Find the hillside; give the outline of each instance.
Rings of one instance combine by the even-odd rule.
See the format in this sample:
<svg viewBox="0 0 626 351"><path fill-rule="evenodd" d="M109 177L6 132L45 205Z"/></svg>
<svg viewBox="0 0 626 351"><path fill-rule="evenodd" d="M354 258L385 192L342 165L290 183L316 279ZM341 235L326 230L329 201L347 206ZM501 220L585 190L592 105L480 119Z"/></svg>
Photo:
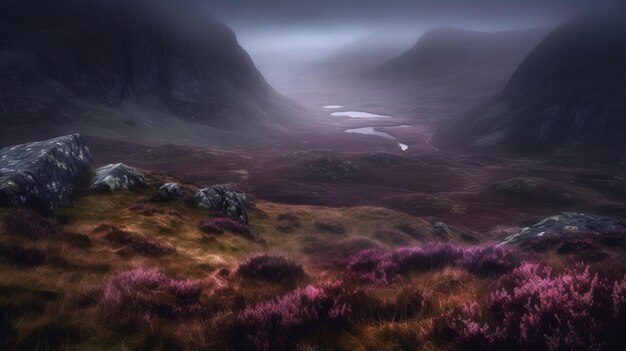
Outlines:
<svg viewBox="0 0 626 351"><path fill-rule="evenodd" d="M466 30L450 27L442 27L432 29L423 34L413 47L401 55L389 61L378 70L377 74L391 77L414 80L432 80L473 73L482 73L487 70L493 74L511 72L519 64L526 54L541 38L545 32L541 29L492 32L485 32Z"/></svg>
<svg viewBox="0 0 626 351"><path fill-rule="evenodd" d="M626 128L625 110L626 82L626 69L623 64L626 60L626 12L617 12L612 14L593 14L575 20L562 26L551 33L528 55L515 72L503 91L491 101L467 116L443 125L433 140L441 145L452 144L482 148L508 149L523 152L543 152L562 147L569 148L601 148L610 150L623 143L623 133Z"/></svg>
<svg viewBox="0 0 626 351"><path fill-rule="evenodd" d="M149 140L218 144L222 141L232 139L233 134L258 136L258 131L271 131L288 122L294 106L275 92L265 81L246 52L240 47L232 30L210 16L207 6L194 0L178 1L117 0L111 1L91 0L87 1L67 0L57 1L0 1L0 120L13 126L35 127L106 136L131 136Z"/></svg>

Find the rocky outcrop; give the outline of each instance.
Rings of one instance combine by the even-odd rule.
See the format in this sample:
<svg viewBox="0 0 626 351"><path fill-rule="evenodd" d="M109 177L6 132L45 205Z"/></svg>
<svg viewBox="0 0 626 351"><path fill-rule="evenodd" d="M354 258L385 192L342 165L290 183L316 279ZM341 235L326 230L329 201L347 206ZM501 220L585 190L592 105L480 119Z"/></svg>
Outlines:
<svg viewBox="0 0 626 351"><path fill-rule="evenodd" d="M41 211L51 212L59 207L69 206L71 202L71 196L84 172L88 170L91 162L91 156L80 135L75 134L52 139L4 148L0 150L0 205L26 205Z"/></svg>
<svg viewBox="0 0 626 351"><path fill-rule="evenodd" d="M157 193L152 199L152 201L160 202L171 201L180 199L184 196L184 192L182 187L177 183L167 183L160 186Z"/></svg>
<svg viewBox="0 0 626 351"><path fill-rule="evenodd" d="M90 188L94 190L105 190L112 191L126 189L130 189L134 187L145 186L146 184L144 173L136 168L130 167L122 163L111 164L101 167L96 170L96 174Z"/></svg>
<svg viewBox="0 0 626 351"><path fill-rule="evenodd" d="M219 212L228 217L241 223L248 224L248 218L246 210L246 205L247 203L245 194L239 193L222 186L211 186L197 191L194 197L194 201L198 207L204 208L213 211Z"/></svg>
<svg viewBox="0 0 626 351"><path fill-rule="evenodd" d="M514 234L507 237L501 244L514 244L530 238L557 235L564 233L583 233L595 232L599 233L612 230L626 228L626 222L613 218L573 212L565 212L561 214L549 217L529 227L523 228Z"/></svg>

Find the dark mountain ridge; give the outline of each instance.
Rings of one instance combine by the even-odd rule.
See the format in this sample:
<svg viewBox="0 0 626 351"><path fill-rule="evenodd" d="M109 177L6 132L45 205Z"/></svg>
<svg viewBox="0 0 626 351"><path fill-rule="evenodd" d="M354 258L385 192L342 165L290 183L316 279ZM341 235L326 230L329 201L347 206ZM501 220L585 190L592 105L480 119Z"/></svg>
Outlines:
<svg viewBox="0 0 626 351"><path fill-rule="evenodd" d="M494 32L486 32L460 29L452 27L440 27L431 29L424 33L412 48L396 58L391 60L378 70L378 74L422 80L439 79L468 70L511 70L519 64L527 52L546 34L544 29L515 30Z"/></svg>
<svg viewBox="0 0 626 351"><path fill-rule="evenodd" d="M192 120L217 129L236 130L272 129L277 124L288 122L293 106L267 84L246 52L240 47L232 30L210 16L207 6L198 1L98 0L62 0L58 1L24 0L18 1L0 0L0 119L17 124L36 125L78 122L89 123L91 115L112 114L104 117L106 129L119 118L128 126L139 124L160 124L153 118L160 113L171 114L184 120ZM117 133L128 134L134 133L115 126ZM126 108L125 101L142 100Z"/></svg>
<svg viewBox="0 0 626 351"><path fill-rule="evenodd" d="M626 57L626 11L621 10L610 13L595 13L581 17L556 29L531 51L515 72L503 91L490 102L468 115L441 126L433 141L442 145L512 150L522 152L544 152L561 148L623 148L625 139L622 135L626 129Z"/></svg>

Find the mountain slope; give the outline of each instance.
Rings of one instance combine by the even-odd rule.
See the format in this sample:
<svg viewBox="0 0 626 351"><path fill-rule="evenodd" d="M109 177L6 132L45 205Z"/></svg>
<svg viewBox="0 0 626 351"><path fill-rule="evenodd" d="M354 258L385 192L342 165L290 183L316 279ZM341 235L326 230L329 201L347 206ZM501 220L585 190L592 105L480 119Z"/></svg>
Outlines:
<svg viewBox="0 0 626 351"><path fill-rule="evenodd" d="M615 147L624 143L623 133L626 129L626 58L626 12L621 11L610 14L593 14L582 17L560 27L547 36L522 62L503 91L489 103L467 116L443 125L433 139L435 143L463 146L502 148L525 152L541 152L561 147Z"/></svg>
<svg viewBox="0 0 626 351"><path fill-rule="evenodd" d="M179 140L179 135L198 134L205 138L220 131L243 134L276 128L276 124L287 122L292 106L266 83L248 55L239 45L232 30L209 16L206 6L197 1L137 0L88 1L68 0L54 1L32 0L16 1L2 0L0 6L0 120L20 125L65 128L90 134L137 135L141 138L160 132L159 141L168 136L160 131L173 132L173 140Z"/></svg>
<svg viewBox="0 0 626 351"><path fill-rule="evenodd" d="M398 78L418 80L440 79L461 74L481 73L487 71L499 73L499 71L512 72L526 54L541 38L546 32L541 29L508 31L496 32L485 32L465 30L449 27L433 28L422 35L414 46L403 54L391 60L378 70L377 74Z"/></svg>

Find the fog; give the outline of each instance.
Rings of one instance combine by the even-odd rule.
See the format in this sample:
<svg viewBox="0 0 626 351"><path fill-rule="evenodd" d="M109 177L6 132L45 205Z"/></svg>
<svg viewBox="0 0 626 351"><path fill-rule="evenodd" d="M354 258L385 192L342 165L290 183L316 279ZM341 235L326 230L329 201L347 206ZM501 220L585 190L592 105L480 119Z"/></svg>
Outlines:
<svg viewBox="0 0 626 351"><path fill-rule="evenodd" d="M323 0L314 1L306 0L207 0L214 14L235 30L242 45L253 55L258 53L315 48L326 52L372 33L383 32L391 33L415 42L415 36L432 27L441 26L450 26L487 31L552 26L582 12L617 2L612 0L588 1L583 0L523 1L481 0L474 1L454 0L441 1L427 0L343 0L339 1Z"/></svg>

